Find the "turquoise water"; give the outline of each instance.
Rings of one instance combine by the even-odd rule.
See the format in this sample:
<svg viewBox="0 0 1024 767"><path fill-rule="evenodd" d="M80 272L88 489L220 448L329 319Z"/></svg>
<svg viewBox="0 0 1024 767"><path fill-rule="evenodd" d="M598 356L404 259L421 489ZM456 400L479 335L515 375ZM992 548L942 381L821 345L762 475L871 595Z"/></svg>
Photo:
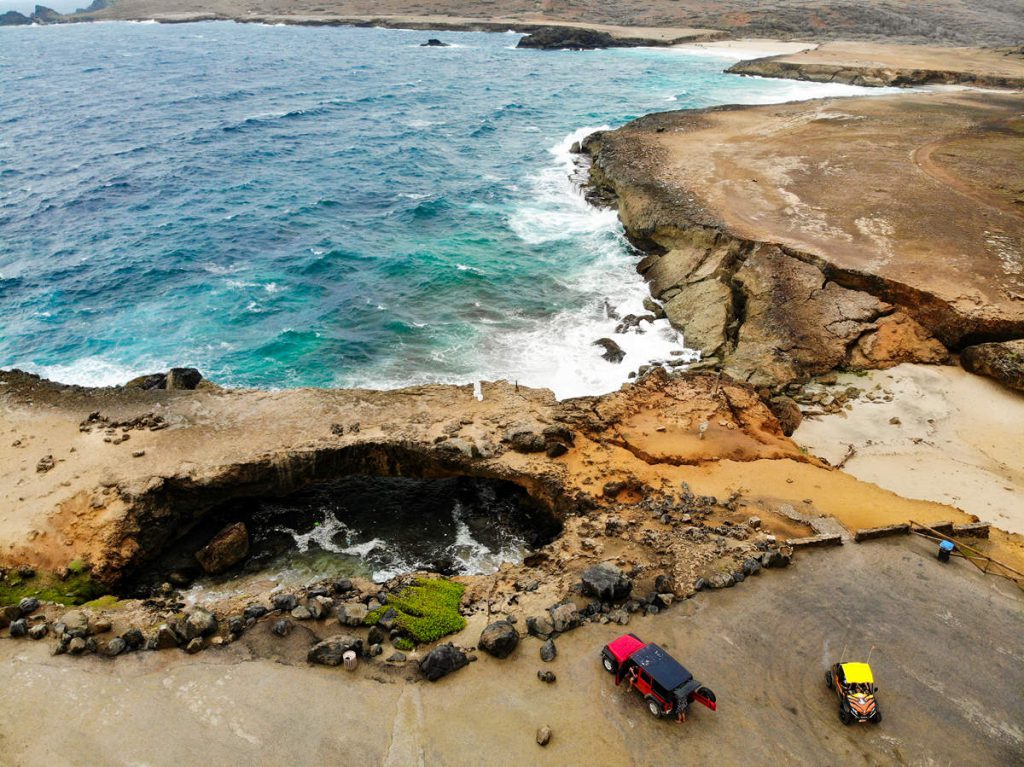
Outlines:
<svg viewBox="0 0 1024 767"><path fill-rule="evenodd" d="M143 372L190 364L221 384L268 387L321 386L396 386L415 382L507 379L553 387L561 396L615 389L629 370L684 344L664 323L622 340L628 356L621 367L604 362L590 342L613 331L602 307L605 297L622 312L638 310L645 291L613 213L588 207L573 186L570 144L594 128L617 125L649 111L735 102L756 103L859 91L855 88L741 78L721 74L726 60L661 49L561 52L515 50L516 34L431 33L370 29L276 27L219 23L176 25L107 23L0 30L0 367L23 367L66 382L111 385ZM455 48L420 48L427 36L441 36Z"/></svg>

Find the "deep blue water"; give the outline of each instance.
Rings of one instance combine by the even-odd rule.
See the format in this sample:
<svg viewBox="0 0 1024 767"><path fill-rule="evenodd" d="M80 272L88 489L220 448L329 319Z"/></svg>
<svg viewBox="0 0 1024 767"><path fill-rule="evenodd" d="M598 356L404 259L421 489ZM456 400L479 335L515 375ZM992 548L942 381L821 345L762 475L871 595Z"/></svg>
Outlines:
<svg viewBox="0 0 1024 767"><path fill-rule="evenodd" d="M604 297L624 310L636 309L645 292L612 213L589 209L570 183L570 142L595 127L615 126L649 111L719 103L779 101L858 89L732 77L720 73L728 61L666 50L640 49L578 53L516 50L513 34L443 33L455 48L420 48L428 33L369 29L273 27L224 23L173 25L111 23L0 30L0 367L20 366L69 382L108 384L171 365L194 365L222 384L279 387L310 385L394 386L414 382L505 378L554 387L561 395L614 388L629 370L683 342L663 326L627 340L626 364L611 367L589 343L612 330L601 306Z"/></svg>

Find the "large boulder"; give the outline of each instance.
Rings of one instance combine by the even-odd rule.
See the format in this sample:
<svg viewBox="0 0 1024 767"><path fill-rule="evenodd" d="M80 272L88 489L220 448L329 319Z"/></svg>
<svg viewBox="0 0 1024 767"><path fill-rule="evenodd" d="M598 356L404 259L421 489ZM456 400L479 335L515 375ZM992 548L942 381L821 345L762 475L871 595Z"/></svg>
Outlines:
<svg viewBox="0 0 1024 767"><path fill-rule="evenodd" d="M207 574L214 574L224 572L240 562L248 555L250 547L250 541L247 529L243 522L237 522L224 528L211 539L209 543L194 554L196 559Z"/></svg>
<svg viewBox="0 0 1024 767"><path fill-rule="evenodd" d="M630 594L632 587L632 581L623 572L613 565L605 564L601 564L590 567L582 573L582 585L583 593L604 602L617 602L626 599Z"/></svg>
<svg viewBox="0 0 1024 767"><path fill-rule="evenodd" d="M165 385L167 390L195 390L203 378L202 374L195 368L171 368L166 377L166 381Z"/></svg>
<svg viewBox="0 0 1024 767"><path fill-rule="evenodd" d="M520 39L517 48L532 48L550 50L589 50L616 47L622 44L608 33L589 29L569 27L552 26L540 28Z"/></svg>
<svg viewBox="0 0 1024 767"><path fill-rule="evenodd" d="M323 665L334 666L342 665L344 653L351 650L358 654L362 654L363 644L362 639L349 635L338 634L330 637L316 644L307 652L307 662Z"/></svg>
<svg viewBox="0 0 1024 767"><path fill-rule="evenodd" d="M969 347L961 352L961 362L964 368L973 373L990 377L1007 387L1024 392L1024 339L995 343L987 343Z"/></svg>
<svg viewBox="0 0 1024 767"><path fill-rule="evenodd" d="M519 641L519 635L515 627L505 619L490 624L482 631L478 644L479 648L497 658L506 658L515 650Z"/></svg>
<svg viewBox="0 0 1024 767"><path fill-rule="evenodd" d="M420 662L419 667L424 676L430 681L435 681L469 664L469 659L464 652L450 643L446 643L431 650Z"/></svg>

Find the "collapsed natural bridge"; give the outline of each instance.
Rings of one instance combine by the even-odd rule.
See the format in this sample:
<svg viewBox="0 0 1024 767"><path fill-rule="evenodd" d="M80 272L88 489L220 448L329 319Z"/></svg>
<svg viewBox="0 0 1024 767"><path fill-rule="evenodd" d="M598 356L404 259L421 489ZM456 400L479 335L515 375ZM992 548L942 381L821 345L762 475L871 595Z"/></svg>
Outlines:
<svg viewBox="0 0 1024 767"><path fill-rule="evenodd" d="M856 525L865 508L883 509L894 519L968 519L965 515L938 504L906 500L823 465L794 446L752 388L712 375L668 375L659 369L613 394L557 402L549 391L484 382L480 401L469 386L424 386L389 392L358 390L227 391L205 383L196 392L68 387L15 371L0 373L0 421L5 437L0 456L8 468L0 488L0 565L57 573L82 562L99 582L112 586L134 575L223 503L235 499L283 496L314 483L352 475L433 478L462 476L513 483L525 490L540 511L536 524L566 528L532 562L565 579L599 557L594 545L585 543L596 521L625 535L603 554L646 568L660 566L688 588L696 574L716 561L733 564L745 554L710 538L705 530L683 535L691 524L686 507L705 497L711 517L691 522L742 526L751 515L764 520L765 532L799 536L810 528L776 513L782 507L798 508L803 519L830 514Z"/></svg>

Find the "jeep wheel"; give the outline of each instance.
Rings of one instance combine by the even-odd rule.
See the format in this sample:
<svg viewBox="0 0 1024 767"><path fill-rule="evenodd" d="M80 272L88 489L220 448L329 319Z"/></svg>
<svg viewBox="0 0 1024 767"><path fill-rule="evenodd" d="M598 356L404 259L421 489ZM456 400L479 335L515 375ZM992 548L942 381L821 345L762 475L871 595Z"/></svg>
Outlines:
<svg viewBox="0 0 1024 767"><path fill-rule="evenodd" d="M607 672L612 674L616 673L617 669L617 664L610 658L606 656L602 656L602 664L604 668Z"/></svg>
<svg viewBox="0 0 1024 767"><path fill-rule="evenodd" d="M845 707L840 707L839 712L839 717L841 722L845 725L850 725L853 718L849 711L847 711Z"/></svg>
<svg viewBox="0 0 1024 767"><path fill-rule="evenodd" d="M652 715L660 719L663 715L663 711L659 703L653 698L647 698L648 708Z"/></svg>
<svg viewBox="0 0 1024 767"><path fill-rule="evenodd" d="M701 696L711 702L716 704L717 700L714 692L709 688L701 686L696 692L696 694Z"/></svg>
<svg viewBox="0 0 1024 767"><path fill-rule="evenodd" d="M876 703L876 708L874 714L873 720L876 724L881 723L882 719L882 714Z"/></svg>
<svg viewBox="0 0 1024 767"><path fill-rule="evenodd" d="M825 678L826 684L829 689L832 689L834 685L833 675L830 669L825 672Z"/></svg>

